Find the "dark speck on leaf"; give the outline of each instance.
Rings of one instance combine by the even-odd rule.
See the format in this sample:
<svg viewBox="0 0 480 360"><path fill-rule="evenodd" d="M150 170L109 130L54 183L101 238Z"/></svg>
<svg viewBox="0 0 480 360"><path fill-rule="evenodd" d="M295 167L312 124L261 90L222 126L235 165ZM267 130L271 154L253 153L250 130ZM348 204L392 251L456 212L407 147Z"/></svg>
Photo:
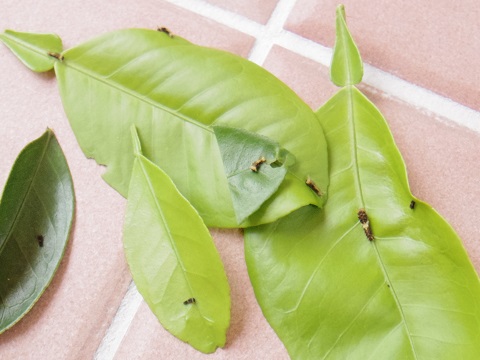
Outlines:
<svg viewBox="0 0 480 360"><path fill-rule="evenodd" d="M38 235L36 238L40 247L43 247L44 243L44 239L43 235Z"/></svg>
<svg viewBox="0 0 480 360"><path fill-rule="evenodd" d="M410 209L414 210L413 209L415 208L415 204L416 204L414 200L412 200L410 204Z"/></svg>

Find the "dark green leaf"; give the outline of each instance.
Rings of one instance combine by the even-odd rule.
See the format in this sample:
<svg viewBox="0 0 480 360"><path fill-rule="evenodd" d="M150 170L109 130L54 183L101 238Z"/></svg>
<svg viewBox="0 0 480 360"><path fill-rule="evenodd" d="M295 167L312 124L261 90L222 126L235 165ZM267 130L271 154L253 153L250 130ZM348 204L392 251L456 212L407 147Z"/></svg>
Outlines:
<svg viewBox="0 0 480 360"><path fill-rule="evenodd" d="M266 137L240 129L218 126L213 126L224 165L225 171L232 196L233 203L238 223L242 224L246 218L259 209L262 204L275 193L284 179L289 167L295 163L294 156L284 149L280 148L279 144Z"/></svg>
<svg viewBox="0 0 480 360"><path fill-rule="evenodd" d="M160 168L141 155L138 138L134 136L136 158L134 164L129 192L123 242L128 263L137 288L162 325L175 336L203 352L210 353L225 344L227 330L230 320L230 304L229 287L222 263L208 230L197 212L179 192L172 181Z"/></svg>
<svg viewBox="0 0 480 360"><path fill-rule="evenodd" d="M0 205L0 333L11 327L25 315L39 298L51 281L65 251L74 212L74 195L72 181L66 160L52 131L48 129L45 134L25 147L17 158L6 184Z"/></svg>
<svg viewBox="0 0 480 360"><path fill-rule="evenodd" d="M269 222L309 203L321 206L327 196L318 197L304 183L310 176L324 194L328 184L326 144L321 127L312 110L288 87L262 68L242 58L222 51L196 46L177 36L172 37L163 32L138 29L128 29L107 34L64 52L64 61L56 61L55 68L65 109L80 146L86 155L108 166L103 178L122 194L126 196L133 164L132 149L129 133L130 126L135 123L143 145L145 156L161 167L173 180L182 194L191 202L208 225L222 227L237 227L238 224L220 154L211 125L217 125L243 128L270 138L292 153L297 161L276 192L243 225L249 225Z"/></svg>
<svg viewBox="0 0 480 360"><path fill-rule="evenodd" d="M7 30L2 34L0 34L0 38L11 51L14 52L23 63L32 70L38 72L44 72L53 69L55 61L61 59L62 45L61 39L57 35L51 34L35 34L20 32L16 32L11 30Z"/></svg>

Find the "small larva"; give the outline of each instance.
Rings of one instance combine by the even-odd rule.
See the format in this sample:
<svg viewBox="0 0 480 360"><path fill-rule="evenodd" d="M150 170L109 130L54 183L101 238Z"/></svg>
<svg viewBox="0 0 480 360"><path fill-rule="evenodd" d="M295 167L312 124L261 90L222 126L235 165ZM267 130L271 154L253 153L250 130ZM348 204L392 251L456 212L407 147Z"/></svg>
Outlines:
<svg viewBox="0 0 480 360"><path fill-rule="evenodd" d="M412 200L409 207L413 210L415 208L416 202L413 200Z"/></svg>
<svg viewBox="0 0 480 360"><path fill-rule="evenodd" d="M367 214L365 210L366 209L360 209L358 212L358 218L364 230L366 236L369 241L373 241L375 238L372 231Z"/></svg>
<svg viewBox="0 0 480 360"><path fill-rule="evenodd" d="M186 300L182 303L185 305L194 304L196 303L196 299L194 298L190 298Z"/></svg>
<svg viewBox="0 0 480 360"><path fill-rule="evenodd" d="M48 52L48 55L57 59L61 61L64 59L64 56L58 53L50 52Z"/></svg>
<svg viewBox="0 0 480 360"><path fill-rule="evenodd" d="M266 158L262 156L261 158L257 160L250 166L250 170L252 170L254 172L258 172L259 166L262 164L266 162Z"/></svg>
<svg viewBox="0 0 480 360"><path fill-rule="evenodd" d="M157 31L162 32L168 35L169 37L173 38L173 35L170 30L165 27L159 27L158 26Z"/></svg>
<svg viewBox="0 0 480 360"><path fill-rule="evenodd" d="M308 187L314 191L318 196L322 196L323 193L321 191L313 181L308 177L305 183Z"/></svg>

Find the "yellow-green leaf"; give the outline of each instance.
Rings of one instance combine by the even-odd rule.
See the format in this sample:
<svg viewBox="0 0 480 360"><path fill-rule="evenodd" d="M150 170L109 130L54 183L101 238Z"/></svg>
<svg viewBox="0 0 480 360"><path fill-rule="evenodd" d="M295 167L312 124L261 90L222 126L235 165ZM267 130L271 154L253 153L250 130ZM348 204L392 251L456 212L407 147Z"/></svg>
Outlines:
<svg viewBox="0 0 480 360"><path fill-rule="evenodd" d="M385 120L377 108L354 86L348 84L316 112L326 133L329 150L330 178L329 199L323 209L305 207L271 224L245 230L246 258L249 274L258 300L264 314L285 345L292 359L369 359L374 360L397 359L408 360L431 359L480 359L480 281L462 245L461 240L448 223L432 207L412 196L408 183L405 166ZM338 44L345 40L345 29L337 26ZM357 61L355 55L345 51L342 56L353 56L352 63Z"/></svg>
<svg viewBox="0 0 480 360"><path fill-rule="evenodd" d="M229 288L223 265L208 230L197 212L181 194L167 174L141 154L138 141L134 141L136 154L130 184L123 240L126 257L137 288L162 325L175 336L203 352L208 353L214 352L216 348L224 345L230 320L230 301Z"/></svg>
<svg viewBox="0 0 480 360"><path fill-rule="evenodd" d="M360 54L356 45L354 42L346 24L344 5L338 5L336 12L336 30L337 34L333 54L331 66L331 78L333 83L338 86L354 85L361 82L363 75L363 65Z"/></svg>
<svg viewBox="0 0 480 360"><path fill-rule="evenodd" d="M2 34L0 34L0 38L23 63L32 70L38 72L44 72L53 69L55 62L61 59L62 45L61 39L56 34L36 34L7 30Z"/></svg>

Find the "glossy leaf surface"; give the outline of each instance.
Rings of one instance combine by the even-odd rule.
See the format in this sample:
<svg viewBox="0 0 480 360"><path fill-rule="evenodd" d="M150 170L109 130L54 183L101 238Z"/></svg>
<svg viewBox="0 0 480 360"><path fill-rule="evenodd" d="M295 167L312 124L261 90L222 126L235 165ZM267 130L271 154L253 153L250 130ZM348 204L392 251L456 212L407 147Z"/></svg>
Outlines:
<svg viewBox="0 0 480 360"><path fill-rule="evenodd" d="M329 199L323 210L306 207L273 224L246 230L246 253L249 272L256 294L265 315L286 346L293 359L480 359L480 285L478 277L463 248L461 241L452 229L429 205L414 198L409 189L404 164L384 119L375 107L354 86L343 89L318 111L329 145L331 181ZM358 214L364 208L375 240L368 240Z"/></svg>
<svg viewBox="0 0 480 360"><path fill-rule="evenodd" d="M237 227L238 225L220 154L211 125L217 125L243 128L270 138L292 153L298 159L276 193L243 225L259 224L272 221L308 203L321 206L326 197L317 197L305 184L305 179L310 176L325 193L328 184L326 144L322 130L312 110L288 87L262 68L240 57L222 51L196 46L177 36L172 37L163 32L137 29L128 29L107 34L64 52L64 60L55 62L55 68L65 109L80 146L86 155L108 166L103 178L122 194L126 196L133 163L129 129L133 122L137 126L144 150L144 155L162 168L172 179L180 191L199 212L208 226Z"/></svg>
<svg viewBox="0 0 480 360"><path fill-rule="evenodd" d="M24 64L32 70L38 72L43 72L53 69L55 61L53 54L60 54L62 51L62 41L57 35L51 34L36 34L21 32L16 32L11 30L7 30L2 34L0 34L0 38L11 51L15 53Z"/></svg>
<svg viewBox="0 0 480 360"><path fill-rule="evenodd" d="M233 204L239 225L243 223L246 218L259 209L262 204L275 193L283 181L289 167L295 163L294 156L284 149L277 143L263 136L241 129L218 126L213 126L222 158L232 197Z"/></svg>
<svg viewBox="0 0 480 360"><path fill-rule="evenodd" d="M16 160L6 184L0 205L0 333L12 326L26 314L39 298L51 281L65 251L74 212L74 195L72 181L66 160L52 130L47 130L42 136L25 147Z"/></svg>
<svg viewBox="0 0 480 360"><path fill-rule="evenodd" d="M197 212L179 192L166 173L139 153L138 147L128 195L128 201L123 240L126 257L137 288L162 325L175 336L203 352L210 353L225 344L230 318L230 304L229 287L222 263L208 230Z"/></svg>
<svg viewBox="0 0 480 360"><path fill-rule="evenodd" d="M363 75L363 63L357 47L347 27L346 22L345 10L343 5L339 5L336 10L336 31L337 35L333 53L331 68L331 78L333 83L338 86L354 85L361 82Z"/></svg>

